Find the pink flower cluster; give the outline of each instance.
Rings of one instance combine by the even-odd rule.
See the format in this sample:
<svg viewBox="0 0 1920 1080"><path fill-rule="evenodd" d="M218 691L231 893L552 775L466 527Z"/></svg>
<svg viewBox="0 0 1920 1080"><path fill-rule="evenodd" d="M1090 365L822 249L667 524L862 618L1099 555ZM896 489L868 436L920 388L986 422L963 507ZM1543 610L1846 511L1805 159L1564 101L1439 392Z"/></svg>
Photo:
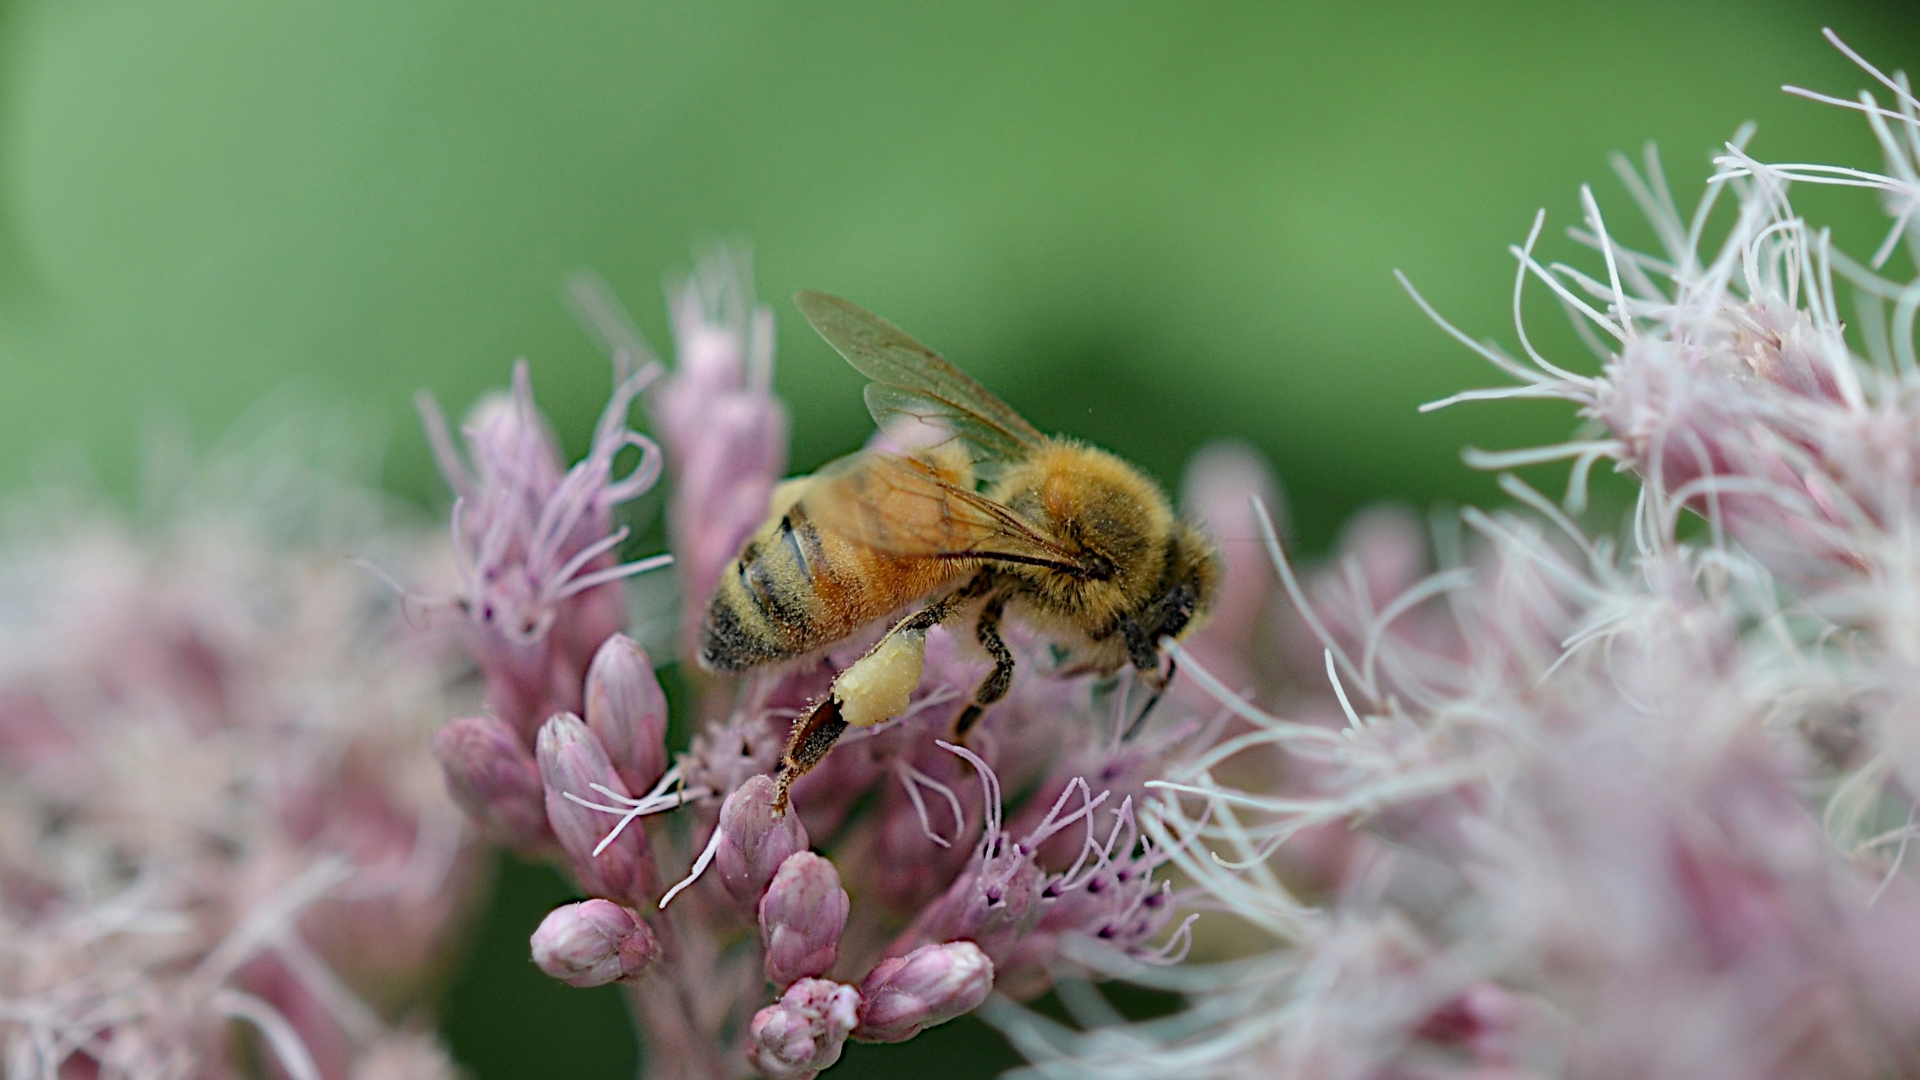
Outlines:
<svg viewBox="0 0 1920 1080"><path fill-rule="evenodd" d="M426 740L447 709L451 640L407 625L395 596L348 558L361 554L426 575L439 561L430 536L392 525L378 495L316 466L317 449L254 446L183 475L132 524L101 500L61 495L16 508L0 551L0 1060L5 1076L146 1080L274 1074L304 1080L380 1077L451 1080L455 1067L419 1022L456 928L482 886L484 863L462 816L445 802Z"/></svg>
<svg viewBox="0 0 1920 1080"><path fill-rule="evenodd" d="M1518 328L1524 360L1447 329L1519 381L1449 400L1550 396L1575 402L1590 422L1585 437L1562 446L1473 457L1494 468L1570 459L1573 479L1560 505L1509 475L1501 485L1525 509L1438 522L1429 541L1405 518L1382 512L1357 520L1331 566L1296 580L1271 526L1262 526L1294 612L1278 631L1281 678L1251 696L1209 684L1253 729L1175 767L1140 811L1143 827L1198 886L1271 939L1267 952L1215 972L1187 970L1157 981L1191 992L1190 1012L1146 1026L1090 1014L1076 1027L1008 1007L993 1014L1048 1076L1473 1078L1573 1076L1863 1078L1920 1073L1920 880L1910 870L1920 779L1916 686L1916 408L1913 319L1920 291L1877 275L1900 241L1920 251L1920 105L1904 80L1861 64L1894 98L1836 102L1867 114L1888 158L1887 175L1828 166L1764 164L1747 153L1748 130L1729 143L1702 209L1682 217L1650 151L1646 173L1620 166L1664 250L1636 253L1611 237L1589 192L1580 238L1599 253L1593 273L1533 258L1539 227L1516 249L1518 280L1546 282L1596 345L1598 372L1548 361ZM1786 201L1790 183L1839 183L1881 192L1895 222L1873 269L1846 259ZM1594 536L1580 526L1588 469L1610 459L1641 484L1624 536ZM1724 191L1739 200L1728 237L1707 252L1712 200ZM1836 276L1859 292L1857 353L1837 312Z"/></svg>
<svg viewBox="0 0 1920 1080"><path fill-rule="evenodd" d="M512 406L484 403L466 429L479 480L455 471L457 532L474 552L462 601L493 713L448 723L434 740L452 791L473 817L525 851L557 854L589 899L553 910L531 937L541 970L574 986L625 984L645 1043L649 1075L811 1077L838 1060L847 1041L897 1042L979 1007L993 990L1025 1000L1045 990L1073 947L1150 964L1177 959L1190 939L1173 886L1156 874L1170 853L1142 833L1135 810L1164 763L1217 737L1230 716L1214 705L1197 721L1169 707L1138 739L1123 741L1129 688L1049 676L1045 645L1012 630L1028 673L961 746L948 741L956 712L989 665L939 628L928 636L927 673L902 718L849 736L794 789L791 810L776 811L772 776L794 715L868 644L855 640L819 662L726 682L695 674L698 701L681 704L700 721L689 748L668 758L666 704L645 651L622 633L613 575L644 566L594 568L615 547L606 517L553 509L562 502L600 508L632 493L644 473L620 482L596 466L592 482L568 490L551 448L518 372ZM678 362L646 392L672 488L668 524L684 598L683 634L693 641L705 595L762 517L785 460L785 414L770 392L771 313L753 304L743 262L720 260L673 294ZM622 428L628 388L649 375L646 368L617 391L594 445L637 444ZM1242 506L1252 487L1215 500ZM1035 794L1012 802L1002 786Z"/></svg>

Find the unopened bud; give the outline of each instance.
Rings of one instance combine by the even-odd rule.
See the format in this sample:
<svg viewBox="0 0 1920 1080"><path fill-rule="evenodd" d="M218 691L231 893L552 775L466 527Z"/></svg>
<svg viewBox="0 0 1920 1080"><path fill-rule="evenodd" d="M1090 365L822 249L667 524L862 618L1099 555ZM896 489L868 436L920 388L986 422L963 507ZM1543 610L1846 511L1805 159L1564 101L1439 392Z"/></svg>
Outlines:
<svg viewBox="0 0 1920 1080"><path fill-rule="evenodd" d="M717 827L722 835L716 851L714 865L728 894L747 911L754 911L781 864L793 854L808 849L808 836L796 813L775 810L776 783L766 775L754 775L741 784L723 803Z"/></svg>
<svg viewBox="0 0 1920 1080"><path fill-rule="evenodd" d="M747 1055L749 1064L769 1080L809 1080L839 1060L846 1038L858 1021L862 998L853 987L823 979L804 979L793 984L777 1002L758 1011L749 1023Z"/></svg>
<svg viewBox="0 0 1920 1080"><path fill-rule="evenodd" d="M584 988L633 979L656 957L659 948L652 932L632 910L605 900L595 899L565 905L549 913L529 940L533 959L543 972L574 987Z"/></svg>
<svg viewBox="0 0 1920 1080"><path fill-rule="evenodd" d="M653 881L650 854L643 829L630 827L596 856L595 849L619 821L618 817L567 798L567 793L592 804L618 805L593 787L598 785L622 799L630 795L597 739L578 717L564 712L551 717L539 731L536 752L549 822L580 884L590 893L640 904L651 898Z"/></svg>
<svg viewBox="0 0 1920 1080"><path fill-rule="evenodd" d="M634 794L646 794L662 776L668 763L665 741L668 715L667 702L655 676L648 655L637 643L623 634L614 634L601 645L594 657L585 682L585 721L606 751L616 771Z"/></svg>
<svg viewBox="0 0 1920 1080"><path fill-rule="evenodd" d="M994 967L987 955L973 942L960 941L922 947L903 957L890 958L881 962L861 985L862 1015L854 1037L870 1042L901 1042L925 1030L978 1008L993 987Z"/></svg>
<svg viewBox="0 0 1920 1080"><path fill-rule="evenodd" d="M442 765L450 795L474 818L508 844L524 851L549 845L554 838L548 823L539 768L512 728L496 718L481 716L454 720L442 726L433 736L432 750Z"/></svg>
<svg viewBox="0 0 1920 1080"><path fill-rule="evenodd" d="M824 975L836 961L838 944L849 914L849 900L832 861L806 850L793 854L781 864L758 908L767 977L781 987L803 978Z"/></svg>

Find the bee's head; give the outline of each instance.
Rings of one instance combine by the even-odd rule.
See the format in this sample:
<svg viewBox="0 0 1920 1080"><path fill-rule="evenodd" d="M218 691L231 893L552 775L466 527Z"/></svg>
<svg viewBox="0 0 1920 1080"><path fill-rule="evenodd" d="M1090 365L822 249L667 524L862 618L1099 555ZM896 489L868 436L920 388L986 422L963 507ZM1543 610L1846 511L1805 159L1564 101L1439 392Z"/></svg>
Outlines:
<svg viewBox="0 0 1920 1080"><path fill-rule="evenodd" d="M1214 546L1202 532L1185 522L1175 522L1170 540L1166 570L1160 595L1153 598L1141 621L1148 642L1157 642L1164 637L1181 638L1199 625L1210 611L1217 596L1221 574L1220 558Z"/></svg>

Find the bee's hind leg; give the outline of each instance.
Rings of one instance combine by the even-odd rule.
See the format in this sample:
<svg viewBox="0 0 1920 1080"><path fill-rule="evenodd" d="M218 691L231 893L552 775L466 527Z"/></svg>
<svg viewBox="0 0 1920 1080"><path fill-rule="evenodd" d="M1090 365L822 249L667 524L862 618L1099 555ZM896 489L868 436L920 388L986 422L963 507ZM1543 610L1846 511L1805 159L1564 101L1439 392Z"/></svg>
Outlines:
<svg viewBox="0 0 1920 1080"><path fill-rule="evenodd" d="M849 726L870 726L904 710L908 696L921 678L925 632L947 620L960 605L991 588L991 576L983 572L956 592L936 600L898 622L862 658L839 673L825 696L796 721L776 774L776 810L784 811L792 784L821 761Z"/></svg>
<svg viewBox="0 0 1920 1080"><path fill-rule="evenodd" d="M978 616L976 638L996 664L974 691L971 699L958 715L954 727L956 738L962 741L987 708L1002 698L1009 690L1016 663L998 628L1006 603L1005 594L999 594L988 599Z"/></svg>
<svg viewBox="0 0 1920 1080"><path fill-rule="evenodd" d="M784 812L788 802L791 785L821 761L849 726L842 716L839 702L829 693L794 723L787 746L775 775L776 789L774 808L776 812Z"/></svg>

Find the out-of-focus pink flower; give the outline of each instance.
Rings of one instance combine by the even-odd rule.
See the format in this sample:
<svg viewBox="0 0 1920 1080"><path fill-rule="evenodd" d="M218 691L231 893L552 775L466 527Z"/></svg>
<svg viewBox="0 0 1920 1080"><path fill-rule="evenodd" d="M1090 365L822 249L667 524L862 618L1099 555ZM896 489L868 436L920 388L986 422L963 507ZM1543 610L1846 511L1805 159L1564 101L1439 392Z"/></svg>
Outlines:
<svg viewBox="0 0 1920 1080"><path fill-rule="evenodd" d="M600 648L588 672L585 687L585 722L607 752L614 768L631 791L648 792L666 771L666 737L668 707L646 651L625 634L614 634Z"/></svg>
<svg viewBox="0 0 1920 1080"><path fill-rule="evenodd" d="M407 1032L383 1037L366 1050L354 1064L351 1075L352 1080L458 1080L463 1075L442 1046L429 1034Z"/></svg>
<svg viewBox="0 0 1920 1080"><path fill-rule="evenodd" d="M611 837L606 813L584 804L596 796L626 799L631 797L596 737L576 715L556 714L540 730L536 753L543 782L549 822L577 877L596 896L619 899L635 907L647 903L658 891L645 831L628 828Z"/></svg>
<svg viewBox="0 0 1920 1080"><path fill-rule="evenodd" d="M864 1042L903 1042L929 1027L937 1025L978 1008L994 985L994 965L983 950L971 941L958 941L922 947L907 955L882 961L862 983L860 1022L853 1035Z"/></svg>
<svg viewBox="0 0 1920 1080"><path fill-rule="evenodd" d="M547 817L544 789L534 756L510 727L491 716L457 719L442 726L433 737L433 750L445 773L449 792L474 819L485 824L497 839L517 849L532 853L555 842Z"/></svg>
<svg viewBox="0 0 1920 1080"><path fill-rule="evenodd" d="M859 1022L861 996L853 987L823 979L802 979L788 988L779 1001L760 1010L751 1020L748 1032L748 1062L769 1080L808 1080L839 1060L846 1038Z"/></svg>
<svg viewBox="0 0 1920 1080"><path fill-rule="evenodd" d="M512 394L481 401L463 428L470 468L456 447L435 399L423 392L417 400L440 468L457 495L452 517L453 540L461 577L459 598L465 636L486 677L491 709L529 740L546 717L560 711L579 712L586 665L607 636L619 630L626 614L617 581L668 561L663 557L616 565L615 554L629 530L612 526L611 509L651 489L661 471L660 451L651 440L627 427L631 403L660 372L654 364L620 378L597 424L587 456L563 472L556 442L535 406L527 364L515 363ZM639 450L639 459L624 477L614 475L616 457L629 447Z"/></svg>
<svg viewBox="0 0 1920 1080"><path fill-rule="evenodd" d="M837 959L839 940L848 919L849 900L831 860L802 850L787 858L780 866L759 906L759 923L768 979L780 987L802 978L823 976Z"/></svg>
<svg viewBox="0 0 1920 1080"><path fill-rule="evenodd" d="M1477 1064L1489 1067L1513 1065L1516 1037L1525 1017L1526 1006L1518 997L1495 983L1484 981L1469 986L1428 1016L1415 1031L1416 1038L1439 1044L1462 1046Z"/></svg>
<svg viewBox="0 0 1920 1080"><path fill-rule="evenodd" d="M660 951L654 935L634 911L605 900L592 899L559 907L547 915L529 940L533 959L543 972L574 987L589 987L636 978Z"/></svg>
<svg viewBox="0 0 1920 1080"><path fill-rule="evenodd" d="M1071 1029L1004 1007L993 1016L1054 1076L1175 1075L1202 1062L1210 1074L1381 1077L1519 1075L1523 1063L1551 1063L1556 1075L1864 1077L1912 1071L1920 938L1905 921L1920 903L1907 851L1914 837L1916 623L1911 614L1916 485L1911 283L1888 284L1845 260L1786 203L1788 179L1881 188L1897 214L1882 259L1914 231L1920 99L1876 71L1900 110L1859 100L1896 167L1890 177L1815 165L1763 166L1733 141L1710 191L1740 198L1731 234L1716 256L1700 249L1707 208L1681 219L1650 151L1648 176L1620 169L1666 250L1656 258L1617 245L1587 191L1583 239L1601 254L1595 273L1534 262L1532 235L1514 254L1584 320L1604 366L1593 376L1548 361L1521 335L1522 361L1453 333L1521 383L1460 398L1561 397L1596 422L1579 442L1473 459L1497 468L1573 460L1568 499L1558 506L1511 476L1501 486L1531 513L1464 511L1467 535L1435 534L1440 572L1424 576L1424 541L1405 515L1368 514L1350 526L1335 565L1304 581L1287 715L1267 713L1218 680L1200 680L1245 729L1148 784L1140 827L1198 888L1277 944L1225 982L1200 989L1181 1023ZM1590 536L1579 523L1588 468L1611 457L1643 483L1626 537ZM1298 900L1276 861L1299 837L1335 828L1350 836L1334 886L1312 906ZM1849 354L1830 282L1836 272L1897 307L1893 320L1865 304L1870 358ZM1049 897L1030 944L1091 891ZM1287 764L1277 783L1233 762L1250 752ZM1702 536L1679 531L1684 510L1707 519ZM1004 992L1012 962L994 955Z"/></svg>
<svg viewBox="0 0 1920 1080"><path fill-rule="evenodd" d="M372 1074L406 1042L423 1077L451 1066L429 1039L406 1037L399 1019L416 1019L484 876L472 832L448 803L428 737L449 710L446 634L409 625L391 593L347 558L369 554L432 577L446 560L434 540L388 521L382 496L301 453L302 415L275 415L275 441L183 472L130 522L117 509L72 492L7 510L13 528L0 544L0 846L0 1056L6 1073L42 1077L225 1077L255 1071L332 1080Z"/></svg>
<svg viewBox="0 0 1920 1080"><path fill-rule="evenodd" d="M683 596L682 653L690 658L698 647L706 597L745 539L765 520L770 494L786 468L788 421L786 411L772 395L774 317L771 309L754 302L750 261L744 252L722 250L702 262L693 277L669 293L676 347L676 365L649 398L651 411L666 448L673 481L668 524Z"/></svg>
<svg viewBox="0 0 1920 1080"><path fill-rule="evenodd" d="M1278 527L1286 514L1277 482L1263 456L1249 446L1234 442L1216 442L1203 447L1187 464L1180 490L1183 510L1202 524L1219 547L1224 566L1217 598L1207 620L1183 644L1210 671L1231 687L1248 690L1257 684L1255 665L1268 643L1261 639L1269 632L1273 599L1279 582L1265 548L1252 501L1258 500ZM1177 694L1203 707L1207 699L1189 680L1176 680Z"/></svg>

